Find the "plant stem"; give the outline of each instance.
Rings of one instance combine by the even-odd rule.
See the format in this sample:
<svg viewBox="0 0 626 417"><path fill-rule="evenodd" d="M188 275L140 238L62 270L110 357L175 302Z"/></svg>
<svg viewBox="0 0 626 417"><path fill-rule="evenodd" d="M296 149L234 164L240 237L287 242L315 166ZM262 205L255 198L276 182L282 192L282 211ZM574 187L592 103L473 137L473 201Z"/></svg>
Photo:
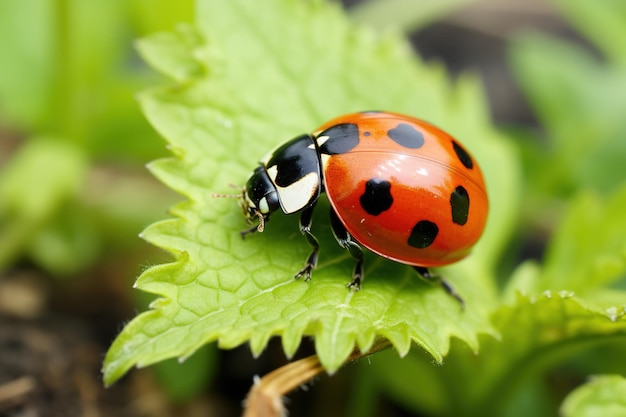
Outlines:
<svg viewBox="0 0 626 417"><path fill-rule="evenodd" d="M273 371L261 378L257 378L246 399L243 417L280 417L286 415L286 410L283 404L282 397L293 390L309 381L325 370L316 354L303 359L289 363ZM365 354L356 348L349 357L347 362L352 362L387 348L391 345L387 340L382 339L376 342Z"/></svg>

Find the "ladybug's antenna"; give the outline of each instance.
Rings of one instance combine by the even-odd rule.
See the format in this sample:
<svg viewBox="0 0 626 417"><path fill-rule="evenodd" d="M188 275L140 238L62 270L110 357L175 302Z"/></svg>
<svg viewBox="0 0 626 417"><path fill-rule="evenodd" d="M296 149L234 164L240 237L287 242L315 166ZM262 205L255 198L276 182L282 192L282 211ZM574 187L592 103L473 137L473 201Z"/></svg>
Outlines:
<svg viewBox="0 0 626 417"><path fill-rule="evenodd" d="M210 195L214 198L239 198L242 196L242 192L237 192L239 193L213 193ZM239 189L241 188L233 184L228 184L229 187L235 189Z"/></svg>
<svg viewBox="0 0 626 417"><path fill-rule="evenodd" d="M210 195L214 198L239 198L241 197L241 193L213 193Z"/></svg>
<svg viewBox="0 0 626 417"><path fill-rule="evenodd" d="M258 224L254 227L248 230L241 232L242 237L250 233L257 232L264 232L266 218L264 214L255 207L250 208L246 200L246 192L245 188L241 188L233 184L229 184L230 188L240 189L241 191L237 193L213 193L210 195L214 198L235 198L240 199L240 205L243 209L245 215L249 224L253 223L251 218L252 216L252 212L254 212L254 216L258 217Z"/></svg>

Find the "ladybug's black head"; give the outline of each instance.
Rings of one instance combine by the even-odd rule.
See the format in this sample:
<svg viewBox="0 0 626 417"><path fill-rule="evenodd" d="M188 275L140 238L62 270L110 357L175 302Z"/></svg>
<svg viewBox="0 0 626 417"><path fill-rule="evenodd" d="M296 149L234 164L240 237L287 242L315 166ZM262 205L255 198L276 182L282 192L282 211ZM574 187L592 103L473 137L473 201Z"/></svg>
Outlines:
<svg viewBox="0 0 626 417"><path fill-rule="evenodd" d="M259 166L254 171L247 182L240 201L240 205L249 224L253 224L257 218L259 222L257 231L262 232L264 227L264 223L268 218L271 213L279 209L280 205L278 193L274 184L269 177L267 172L264 166Z"/></svg>

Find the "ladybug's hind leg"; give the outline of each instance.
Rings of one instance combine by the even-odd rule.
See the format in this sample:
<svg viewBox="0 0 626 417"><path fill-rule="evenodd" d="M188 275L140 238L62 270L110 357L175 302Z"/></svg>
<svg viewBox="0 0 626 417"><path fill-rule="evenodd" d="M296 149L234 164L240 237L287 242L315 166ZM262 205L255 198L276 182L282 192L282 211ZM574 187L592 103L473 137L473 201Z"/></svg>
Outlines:
<svg viewBox="0 0 626 417"><path fill-rule="evenodd" d="M352 281L346 286L359 292L361 284L364 278L363 263L363 252L360 245L353 239L333 209L331 207L330 216L331 226L334 236L338 243L342 248L347 249L350 254L356 261Z"/></svg>
<svg viewBox="0 0 626 417"><path fill-rule="evenodd" d="M464 301L462 297L458 294L450 283L442 277L438 275L431 273L428 269L424 267L415 266L413 267L421 278L428 282L432 284L439 285L451 296L458 301L462 308L464 308Z"/></svg>
<svg viewBox="0 0 626 417"><path fill-rule="evenodd" d="M295 280L304 277L305 281L310 281L312 270L317 266L319 250L319 243L316 237L311 232L312 216L315 205L312 205L301 212L300 223L300 231L305 237L307 241L313 248L313 249L306 261L304 268L295 275Z"/></svg>

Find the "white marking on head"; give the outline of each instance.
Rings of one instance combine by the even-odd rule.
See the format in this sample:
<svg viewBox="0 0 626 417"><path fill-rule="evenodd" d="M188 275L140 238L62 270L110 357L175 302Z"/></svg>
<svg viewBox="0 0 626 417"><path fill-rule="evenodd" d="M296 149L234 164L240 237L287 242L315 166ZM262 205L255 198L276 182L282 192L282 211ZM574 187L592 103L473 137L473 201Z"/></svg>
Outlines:
<svg viewBox="0 0 626 417"><path fill-rule="evenodd" d="M261 213L269 213L269 205L266 198L264 196L259 202L259 206L258 208Z"/></svg>

